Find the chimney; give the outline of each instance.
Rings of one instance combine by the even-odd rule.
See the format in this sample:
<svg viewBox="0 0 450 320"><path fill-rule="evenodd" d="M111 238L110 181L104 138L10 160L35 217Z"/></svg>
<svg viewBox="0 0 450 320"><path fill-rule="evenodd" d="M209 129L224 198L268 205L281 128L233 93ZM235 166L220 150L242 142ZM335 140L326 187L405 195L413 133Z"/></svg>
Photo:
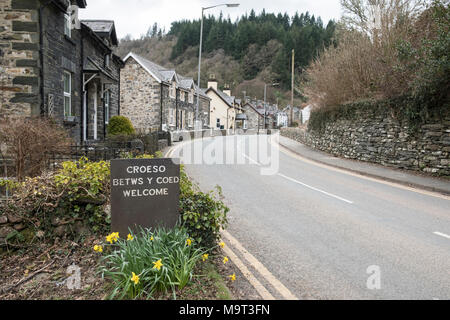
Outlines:
<svg viewBox="0 0 450 320"><path fill-rule="evenodd" d="M216 79L215 80L215 76L214 74L210 74L209 77L208 84L208 88L212 88L216 90L218 90L218 83Z"/></svg>
<svg viewBox="0 0 450 320"><path fill-rule="evenodd" d="M226 85L225 83L223 92L227 95L231 97L231 92L230 87L227 83Z"/></svg>

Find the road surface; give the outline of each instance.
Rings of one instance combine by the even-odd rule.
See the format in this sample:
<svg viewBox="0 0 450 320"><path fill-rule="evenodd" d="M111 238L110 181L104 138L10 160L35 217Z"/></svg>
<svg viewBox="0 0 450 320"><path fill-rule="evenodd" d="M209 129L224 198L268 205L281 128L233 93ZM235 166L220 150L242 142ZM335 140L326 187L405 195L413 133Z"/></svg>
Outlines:
<svg viewBox="0 0 450 320"><path fill-rule="evenodd" d="M303 299L450 299L450 197L403 188L317 164L281 150L279 154L279 169L275 175L261 175L261 163L249 154L249 150L243 147L250 144L250 136L232 136L183 143L173 150L173 157L183 157L194 145L208 154L215 146L226 154L241 154L247 160L247 164L216 164L186 165L187 172L205 191L221 185L226 204L230 207L228 232L295 296ZM279 299L284 298L272 289L273 296ZM226 140L233 140L227 147ZM271 146L277 145L272 141Z"/></svg>

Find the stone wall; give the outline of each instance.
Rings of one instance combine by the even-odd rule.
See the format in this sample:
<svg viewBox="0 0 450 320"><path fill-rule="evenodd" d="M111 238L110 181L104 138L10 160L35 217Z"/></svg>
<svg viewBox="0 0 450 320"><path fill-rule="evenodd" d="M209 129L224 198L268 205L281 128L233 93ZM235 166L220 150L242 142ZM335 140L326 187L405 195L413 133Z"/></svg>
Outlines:
<svg viewBox="0 0 450 320"><path fill-rule="evenodd" d="M120 104L121 108L120 113L125 117L129 118L136 130L146 133L152 131L159 130L161 121L161 108L160 103L161 89L161 85L132 58L129 58L121 72L120 93Z"/></svg>
<svg viewBox="0 0 450 320"><path fill-rule="evenodd" d="M17 217L13 216L9 216L0 214L0 249L3 244L5 244L8 238L8 237L12 237L16 232L24 232L27 228L26 224L24 223L22 218Z"/></svg>
<svg viewBox="0 0 450 320"><path fill-rule="evenodd" d="M70 136L79 142L81 138L80 132L82 96L81 79L82 72L81 67L81 34L80 30L72 30L70 39L64 33L64 13L54 5L48 5L43 8L42 16L43 62L43 75L44 79L43 88L43 93L44 101L42 114L47 115L63 126L70 134ZM71 75L71 100L72 116L77 116L76 120L69 122L64 116L64 84L63 80L64 72L69 72ZM48 102L53 98L53 105Z"/></svg>
<svg viewBox="0 0 450 320"><path fill-rule="evenodd" d="M264 121L261 115L253 108L248 104L244 104L243 108L244 113L247 115L247 129L258 129L259 127L263 130L263 123Z"/></svg>
<svg viewBox="0 0 450 320"><path fill-rule="evenodd" d="M368 111L361 111L352 119L339 119L327 123L322 131L307 130L298 128L285 128L280 131L282 135L298 141L316 149L341 157L371 162L390 167L419 171L444 176L450 176L450 162L449 158L450 148L450 113L448 109L443 115L429 119L415 131L410 128L406 121L400 121L395 118L387 111L374 114Z"/></svg>
<svg viewBox="0 0 450 320"><path fill-rule="evenodd" d="M13 0L0 0L0 116L5 116L40 115L39 88L39 45L38 0L25 1Z"/></svg>

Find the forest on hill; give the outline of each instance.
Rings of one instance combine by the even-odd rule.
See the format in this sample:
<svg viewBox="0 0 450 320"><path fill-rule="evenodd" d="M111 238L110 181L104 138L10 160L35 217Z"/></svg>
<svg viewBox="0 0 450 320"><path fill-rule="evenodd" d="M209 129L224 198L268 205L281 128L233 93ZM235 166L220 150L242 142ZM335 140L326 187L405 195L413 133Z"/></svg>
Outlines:
<svg viewBox="0 0 450 320"><path fill-rule="evenodd" d="M307 12L290 16L286 13L267 13L263 11L257 15L253 10L232 23L229 17L225 19L221 13L219 17L209 15L204 18L202 71L201 84L204 88L210 74L214 74L219 82L219 86L229 85L236 96L242 97L244 90L248 96L262 98L264 84L280 83L277 87L268 89L268 98L271 102L288 103L291 77L291 50L295 49L295 73L299 80L303 71L320 52L331 45L335 45L334 40L336 25L335 21L330 21L325 25L321 19ZM128 36L121 40L117 53L122 57L132 51L166 67L175 68L180 74L197 78L198 49L200 34L200 20L184 20L174 22L167 33L159 28L156 22L140 39L132 39ZM296 92L296 102L300 103L302 93Z"/></svg>

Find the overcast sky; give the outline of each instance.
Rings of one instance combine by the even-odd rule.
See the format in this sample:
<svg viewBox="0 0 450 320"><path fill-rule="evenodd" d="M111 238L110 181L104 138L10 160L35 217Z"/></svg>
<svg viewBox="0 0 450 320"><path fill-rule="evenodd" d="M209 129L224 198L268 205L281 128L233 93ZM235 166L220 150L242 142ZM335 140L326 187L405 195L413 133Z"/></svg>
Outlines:
<svg viewBox="0 0 450 320"><path fill-rule="evenodd" d="M130 33L134 39L145 33L155 22L164 27L169 31L171 22L186 19L190 20L199 18L201 14L201 8L227 2L227 0L87 0L87 8L79 10L81 19L100 19L115 20L116 28L119 39ZM205 14L213 14L218 16L221 10L226 18L229 14L233 21L250 10L254 9L257 14L261 12L263 8L269 13L287 12L290 16L294 15L297 10L300 13L308 11L316 16L320 16L325 24L331 19L339 19L341 12L339 0L231 0L228 3L240 3L240 6L236 8L221 7L208 10Z"/></svg>

